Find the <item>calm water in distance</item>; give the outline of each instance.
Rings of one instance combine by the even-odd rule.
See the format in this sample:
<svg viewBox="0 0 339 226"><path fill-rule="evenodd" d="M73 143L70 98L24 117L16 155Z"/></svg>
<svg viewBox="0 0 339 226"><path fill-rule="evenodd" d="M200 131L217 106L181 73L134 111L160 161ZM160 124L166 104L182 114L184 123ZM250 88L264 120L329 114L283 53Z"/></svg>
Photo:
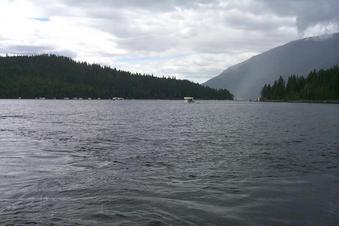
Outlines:
<svg viewBox="0 0 339 226"><path fill-rule="evenodd" d="M109 225L299 225L339 225L339 105L274 103L257 103L222 101L199 101L193 104L186 104L182 101L144 101L128 100L124 101L84 100L0 100L0 224Z"/></svg>

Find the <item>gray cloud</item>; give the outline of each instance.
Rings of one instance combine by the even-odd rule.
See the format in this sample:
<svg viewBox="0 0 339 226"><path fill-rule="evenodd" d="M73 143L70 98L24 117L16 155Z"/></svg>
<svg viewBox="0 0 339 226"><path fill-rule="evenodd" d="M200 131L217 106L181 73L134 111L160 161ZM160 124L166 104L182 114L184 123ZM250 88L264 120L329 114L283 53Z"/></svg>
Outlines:
<svg viewBox="0 0 339 226"><path fill-rule="evenodd" d="M156 10L157 11L169 11L174 10L180 8L194 8L214 4L219 2L216 0L211 0L207 1L203 0L161 0L162 1L154 0L116 0L112 1L102 0L98 0L94 1L90 0L84 0L80 1L76 0L64 0L65 4L74 6L79 7L87 7L106 8L122 8L137 9L135 8L142 9L152 11Z"/></svg>
<svg viewBox="0 0 339 226"><path fill-rule="evenodd" d="M101 63L128 70L157 74L169 74L184 78L191 78L197 81L203 81L230 66L258 53L301 37L339 31L339 4L339 0L236 0L232 1L216 0L116 0L112 1L104 0L93 1L89 0L50 0L48 4L41 0L21 0L29 2L37 8L32 15L29 15L26 27L20 28L22 21L17 23L17 37L13 28L8 27L9 32L4 31L0 43L0 53L10 52L23 54L50 53L69 56L78 59ZM22 34L31 35L31 37L22 37ZM17 0L12 3L19 4ZM39 11L39 15L34 14Z"/></svg>
<svg viewBox="0 0 339 226"><path fill-rule="evenodd" d="M339 0L297 0L299 1L291 0L273 0L275 1L267 0L261 0L268 10L271 10L278 15L287 16L295 16L297 20L297 26L298 30L302 33L309 27L317 24L318 23L324 23L328 22L339 23Z"/></svg>
<svg viewBox="0 0 339 226"><path fill-rule="evenodd" d="M41 46L23 45L9 45L11 46L0 47L0 51L1 53L16 54L25 54L29 55L34 54L40 54L48 52L52 50L51 46Z"/></svg>
<svg viewBox="0 0 339 226"><path fill-rule="evenodd" d="M86 0L81 1L73 0L64 0L64 4L74 7L80 7L103 10L101 16L114 16L108 14L111 9L141 9L153 12L171 11L181 9L193 9L205 7L206 8L214 8L214 9L222 7L226 9L240 9L246 11L250 11L256 14L271 11L276 14L282 16L289 16L296 17L298 29L302 31L308 27L317 23L322 22L334 21L339 22L339 0L273 0L256 0L248 1L244 0L236 1L232 1L212 0L208 1L200 0L164 0L160 1L152 0L117 0L113 1L101 0L96 1ZM107 14L103 13L107 8ZM271 21L265 21L268 23Z"/></svg>
<svg viewBox="0 0 339 226"><path fill-rule="evenodd" d="M71 50L52 50L47 52L49 52L49 53L61 56L66 56L71 58L75 58L77 57L77 53Z"/></svg>
<svg viewBox="0 0 339 226"><path fill-rule="evenodd" d="M11 45L7 46L0 46L0 53L5 54L22 55L26 55L45 54L52 54L65 56L73 58L77 56L78 55L74 52L70 50L58 50L54 48L56 47L44 45L46 46L28 45Z"/></svg>

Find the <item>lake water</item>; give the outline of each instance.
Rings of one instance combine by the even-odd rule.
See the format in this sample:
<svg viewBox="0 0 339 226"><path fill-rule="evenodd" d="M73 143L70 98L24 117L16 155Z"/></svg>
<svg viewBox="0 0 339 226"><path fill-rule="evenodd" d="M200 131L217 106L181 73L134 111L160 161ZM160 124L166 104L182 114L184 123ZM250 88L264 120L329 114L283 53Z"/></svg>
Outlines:
<svg viewBox="0 0 339 226"><path fill-rule="evenodd" d="M186 104L182 101L144 101L128 100L124 101L86 100L0 100L0 224L109 225L299 225L339 225L339 105L315 104L257 103L222 101L199 101L193 104Z"/></svg>

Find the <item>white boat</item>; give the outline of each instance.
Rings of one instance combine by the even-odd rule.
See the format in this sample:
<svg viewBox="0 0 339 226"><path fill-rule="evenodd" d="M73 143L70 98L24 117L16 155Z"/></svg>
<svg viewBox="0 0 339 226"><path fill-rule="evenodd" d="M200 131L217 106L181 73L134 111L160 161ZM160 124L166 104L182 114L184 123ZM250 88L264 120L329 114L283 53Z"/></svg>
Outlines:
<svg viewBox="0 0 339 226"><path fill-rule="evenodd" d="M118 97L113 97L112 100L124 100L124 98Z"/></svg>
<svg viewBox="0 0 339 226"><path fill-rule="evenodd" d="M193 103L194 102L194 98L192 97L184 97L185 102L188 103Z"/></svg>

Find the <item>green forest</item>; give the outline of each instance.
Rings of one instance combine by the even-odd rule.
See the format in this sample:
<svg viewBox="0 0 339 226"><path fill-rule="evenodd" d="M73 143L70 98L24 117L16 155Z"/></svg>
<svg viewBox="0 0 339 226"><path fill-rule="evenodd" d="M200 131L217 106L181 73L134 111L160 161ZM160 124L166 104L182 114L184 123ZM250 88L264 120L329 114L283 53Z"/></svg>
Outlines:
<svg viewBox="0 0 339 226"><path fill-rule="evenodd" d="M12 56L0 57L0 98L20 98L27 99L44 97L60 99L67 98L98 98L107 99L115 97L120 97L130 99L181 99L185 96L192 96L198 99L233 99L233 95L227 90L223 89L217 90L186 80L179 80L173 77L156 77L152 75L144 75L137 73L131 73L96 64L89 64L85 62L77 62L67 57L52 55L36 55L34 56Z"/></svg>
<svg viewBox="0 0 339 226"><path fill-rule="evenodd" d="M265 84L261 92L261 98L263 101L268 100L282 100L280 101L289 100L339 100L339 69L337 65L327 70L311 71L306 78L302 76L294 75L289 76L286 82L282 77L275 81L273 85Z"/></svg>

